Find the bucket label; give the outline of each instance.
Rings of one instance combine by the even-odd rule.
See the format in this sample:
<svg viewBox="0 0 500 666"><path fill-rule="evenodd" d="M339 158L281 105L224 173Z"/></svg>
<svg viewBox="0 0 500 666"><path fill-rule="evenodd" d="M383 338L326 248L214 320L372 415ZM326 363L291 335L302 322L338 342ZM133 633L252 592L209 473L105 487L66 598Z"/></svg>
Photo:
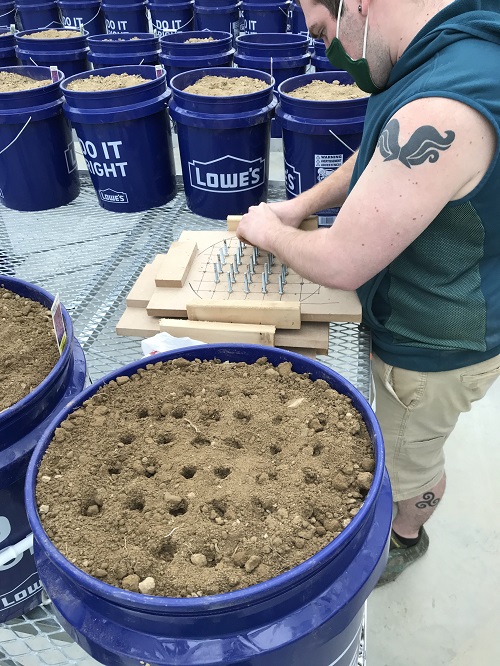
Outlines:
<svg viewBox="0 0 500 666"><path fill-rule="evenodd" d="M123 204L127 204L129 203L127 194L123 192L118 192L114 190L110 189L100 190L98 192L100 197L102 201L110 203Z"/></svg>
<svg viewBox="0 0 500 666"><path fill-rule="evenodd" d="M63 25L69 27L74 27L80 29L83 25L83 18L77 17L72 17L64 16L63 19Z"/></svg>
<svg viewBox="0 0 500 666"><path fill-rule="evenodd" d="M321 182L343 164L344 158L343 154L325 155L321 155L315 154L316 182Z"/></svg>
<svg viewBox="0 0 500 666"><path fill-rule="evenodd" d="M293 196L299 195L302 191L301 182L301 176L300 172L296 170L294 166L285 161L285 180L286 188L287 192Z"/></svg>
<svg viewBox="0 0 500 666"><path fill-rule="evenodd" d="M126 169L128 162L122 160L122 141L111 141L94 144L93 142L80 140L83 155L90 174L106 178L110 178L127 177Z"/></svg>
<svg viewBox="0 0 500 666"><path fill-rule="evenodd" d="M71 142L65 151L65 156L67 169L69 174L70 174L78 168L77 160L73 142Z"/></svg>
<svg viewBox="0 0 500 666"><path fill-rule="evenodd" d="M248 191L263 185L265 181L266 169L266 162L264 158L258 158L254 160L248 160L229 155L207 162L201 162L194 160L188 163L189 168L190 181L193 188L213 192L228 193Z"/></svg>
<svg viewBox="0 0 500 666"><path fill-rule="evenodd" d="M164 20L156 19L153 23L154 29L156 30L158 37L161 37L178 32L187 23L183 23L182 19L178 19ZM192 21L188 21L189 24Z"/></svg>
<svg viewBox="0 0 500 666"><path fill-rule="evenodd" d="M117 21L105 18L105 21L107 33L110 34L125 32L127 32L127 28L128 20L117 20Z"/></svg>
<svg viewBox="0 0 500 666"><path fill-rule="evenodd" d="M56 336L58 346L60 354L62 354L66 345L67 337L59 294L57 293L52 304L51 309L52 318L54 331Z"/></svg>
<svg viewBox="0 0 500 666"><path fill-rule="evenodd" d="M247 34L255 34L258 32L257 27L257 21L255 20L250 20L245 18L244 21L244 26L243 31Z"/></svg>

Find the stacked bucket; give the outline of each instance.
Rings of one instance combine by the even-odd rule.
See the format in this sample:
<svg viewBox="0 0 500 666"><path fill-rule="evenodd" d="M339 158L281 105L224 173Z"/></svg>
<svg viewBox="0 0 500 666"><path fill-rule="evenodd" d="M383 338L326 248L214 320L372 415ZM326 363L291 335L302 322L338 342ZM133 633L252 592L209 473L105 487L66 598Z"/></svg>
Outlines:
<svg viewBox="0 0 500 666"><path fill-rule="evenodd" d="M192 31L194 28L194 4L193 0L152 0L149 5L153 30L160 37L181 32Z"/></svg>
<svg viewBox="0 0 500 666"><path fill-rule="evenodd" d="M45 29L62 27L61 19L58 5L56 0L16 0L16 7L18 16L23 30L40 29Z"/></svg>
<svg viewBox="0 0 500 666"><path fill-rule="evenodd" d="M102 9L104 13L106 30L108 34L132 32L149 32L149 20L147 12L147 0L102 0Z"/></svg>
<svg viewBox="0 0 500 666"><path fill-rule="evenodd" d="M65 27L79 30L83 28L89 35L104 34L106 29L103 10L101 4L101 0L58 0L62 23Z"/></svg>
<svg viewBox="0 0 500 666"><path fill-rule="evenodd" d="M200 31L222 31L231 33L236 40L241 30L241 20L240 16L241 2L233 0L194 0L195 30Z"/></svg>

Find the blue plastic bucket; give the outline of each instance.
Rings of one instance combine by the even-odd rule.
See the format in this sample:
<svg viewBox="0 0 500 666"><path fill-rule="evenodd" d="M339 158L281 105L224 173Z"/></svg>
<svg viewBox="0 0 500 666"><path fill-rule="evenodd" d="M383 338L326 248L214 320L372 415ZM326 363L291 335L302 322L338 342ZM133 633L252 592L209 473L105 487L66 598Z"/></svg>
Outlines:
<svg viewBox="0 0 500 666"><path fill-rule="evenodd" d="M160 41L162 51L160 59L166 71L168 83L176 75L183 72L210 67L232 67L234 51L232 47L233 38L229 32L213 31L193 31L184 33L171 34L163 37ZM213 41L193 43L185 43L190 39L204 39L211 37Z"/></svg>
<svg viewBox="0 0 500 666"><path fill-rule="evenodd" d="M26 4L17 4L17 10L23 30L27 30L47 28L56 28L62 26L58 5L55 0L42 2Z"/></svg>
<svg viewBox="0 0 500 666"><path fill-rule="evenodd" d="M299 5L292 1L290 5L289 14L290 32L308 37L309 43L309 49L312 53L314 49L314 39L310 35L307 27L303 10Z"/></svg>
<svg viewBox="0 0 500 666"><path fill-rule="evenodd" d="M99 69L99 76L128 73L148 79L147 83L127 88L92 92L69 91L68 86L73 80L91 77L91 72L80 74L64 81L61 86L66 99L64 110L76 131L87 166L101 206L115 212L137 212L163 205L176 195L175 169L169 116L167 108L171 93L167 87L164 73L157 79L154 66L129 65Z"/></svg>
<svg viewBox="0 0 500 666"><path fill-rule="evenodd" d="M0 1L0 26L10 26L11 24L15 24L16 10L15 4L13 1L5 2Z"/></svg>
<svg viewBox="0 0 500 666"><path fill-rule="evenodd" d="M243 19L243 29L246 34L265 33L286 33L287 29L288 7L289 3L288 1L275 4L265 4L260 2L256 3L243 1L241 7Z"/></svg>
<svg viewBox="0 0 500 666"><path fill-rule="evenodd" d="M12 558L0 565L0 624L37 606L41 600L41 584L35 566L32 548L22 548L22 544L29 536L31 532L27 518L24 500L24 485L29 459L42 434L57 413L76 395L84 389L86 369L85 359L80 346L74 337L72 323L67 311L62 308L67 337L67 343L61 356L48 376L24 398L0 413L0 557L3 561L7 554L6 548L13 548ZM21 296L40 303L49 309L55 298L42 289L18 279L0 275L0 286Z"/></svg>
<svg viewBox="0 0 500 666"><path fill-rule="evenodd" d="M279 666L287 664L309 664L313 666L350 666L357 663L364 604L385 567L392 514L392 498L388 476L384 469L384 455L381 431L369 404L350 383L325 365L284 350L254 345L228 345L206 345L156 355L154 363L178 358L253 363L264 355L275 366L282 362L291 362L294 371L325 381L335 390L350 397L354 407L360 411L372 440L376 462L373 482L361 509L346 528L329 544L303 563L267 581L229 593L197 598L170 598L142 595L111 586L81 571L56 549L43 529L38 515L35 491L37 471L55 429L70 412L78 408L102 386L118 376L130 376L151 362L143 359L108 375L87 389L52 421L36 449L29 466L26 487L27 512L33 530L35 557L41 579L52 601L59 620L83 649L100 662L117 666L132 666L139 663L160 666Z"/></svg>
<svg viewBox="0 0 500 666"><path fill-rule="evenodd" d="M4 26L0 25L0 67L9 67L18 65L15 48L15 36L10 31L10 26Z"/></svg>
<svg viewBox="0 0 500 666"><path fill-rule="evenodd" d="M281 120L283 131L283 150L285 166L285 180L287 196L290 199L307 190L325 178L344 163L360 145L368 100L368 96L352 100L326 101L307 100L291 97L288 93L315 80L321 80L330 83L336 80L343 84L353 83L353 79L345 72L324 72L305 75L286 80L279 87L279 103L276 114ZM336 208L317 212L328 221L332 221L340 209Z"/></svg>
<svg viewBox="0 0 500 666"><path fill-rule="evenodd" d="M204 30L230 32L235 40L240 32L240 9L241 3L239 2L234 4L225 6L217 6L199 5L195 3L194 9L195 17L195 30L199 31Z"/></svg>
<svg viewBox="0 0 500 666"><path fill-rule="evenodd" d="M80 29L82 25L89 35L104 34L106 29L104 15L102 9L100 0L59 0L58 2L64 27L70 27L76 29Z"/></svg>
<svg viewBox="0 0 500 666"><path fill-rule="evenodd" d="M0 93L0 203L9 208L22 211L40 211L62 206L72 201L78 196L80 189L78 170L70 124L63 115L63 96L58 82L27 91ZM48 68L31 66L27 67L7 67L2 70L41 80L50 80L51 74ZM59 81L64 75L59 71Z"/></svg>
<svg viewBox="0 0 500 666"><path fill-rule="evenodd" d="M344 71L336 68L332 65L326 56L326 49L325 44L323 40L314 40L314 51L312 56L311 63L314 67L316 72L333 71Z"/></svg>
<svg viewBox="0 0 500 666"><path fill-rule="evenodd" d="M194 2L191 0L186 2L160 3L151 4L150 9L153 29L159 37L179 32L192 31L194 27Z"/></svg>
<svg viewBox="0 0 500 666"><path fill-rule="evenodd" d="M68 77L90 69L90 64L88 58L89 49L87 43L87 34L62 38L45 39L29 38L37 30L28 30L17 33L16 38L17 45L16 52L20 62L24 65L35 65L49 67L54 64ZM67 28L55 28L59 34L75 31Z"/></svg>
<svg viewBox="0 0 500 666"><path fill-rule="evenodd" d="M88 42L90 49L89 59L95 68L126 65L130 64L135 65L152 65L159 64L160 47L158 38L150 33L121 33L113 35L101 35L89 37Z"/></svg>
<svg viewBox="0 0 500 666"><path fill-rule="evenodd" d="M109 1L102 2L102 8L104 12L106 29L108 34L128 32L149 32L149 24L146 10L147 4L147 0L127 4L122 0L119 5Z"/></svg>
<svg viewBox="0 0 500 666"><path fill-rule="evenodd" d="M267 74L256 70L233 68L212 68L185 72L174 77L171 81L173 97L170 107L171 116L176 121L185 192L188 206L191 211L205 217L224 220L229 214L240 214L267 198L270 139L270 124L276 103L273 94L273 79ZM265 81L269 85L262 91L230 97L212 97L187 93L183 90L207 75L229 77L247 76Z"/></svg>

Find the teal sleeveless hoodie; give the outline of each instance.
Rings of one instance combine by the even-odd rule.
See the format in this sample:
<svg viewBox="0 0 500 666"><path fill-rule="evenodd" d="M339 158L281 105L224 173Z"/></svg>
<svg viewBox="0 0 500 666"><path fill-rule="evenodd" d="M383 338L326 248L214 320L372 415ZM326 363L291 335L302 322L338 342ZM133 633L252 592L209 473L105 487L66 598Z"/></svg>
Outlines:
<svg viewBox="0 0 500 666"><path fill-rule="evenodd" d="M437 14L415 37L394 67L385 89L369 99L363 136L351 183L353 187L371 159L384 126L399 109L414 100L431 96L451 98L461 101L482 113L491 123L497 134L497 150L489 170L479 185L465 198L449 203L418 238L385 269L358 289L363 309L363 321L371 329L374 351L388 364L416 371L443 371L471 365L500 354L500 0L457 0Z"/></svg>

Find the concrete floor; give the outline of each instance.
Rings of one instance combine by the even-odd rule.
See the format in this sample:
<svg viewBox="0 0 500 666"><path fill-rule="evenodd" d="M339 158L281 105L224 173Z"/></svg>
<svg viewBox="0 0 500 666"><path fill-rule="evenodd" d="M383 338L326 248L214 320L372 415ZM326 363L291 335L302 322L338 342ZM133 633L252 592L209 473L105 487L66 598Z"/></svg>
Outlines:
<svg viewBox="0 0 500 666"><path fill-rule="evenodd" d="M480 403L475 404L471 412L462 416L446 446L448 487L445 498L427 527L430 538L429 552L403 574L397 581L373 592L368 603L367 666L483 666L500 664L500 641L496 635L500 621L500 568L498 562L500 551L500 526L497 473L500 468L500 429L498 421L500 402L500 380ZM269 180L284 180L281 140L273 139L271 148ZM177 143L174 136L174 150L177 174L181 174Z"/></svg>

